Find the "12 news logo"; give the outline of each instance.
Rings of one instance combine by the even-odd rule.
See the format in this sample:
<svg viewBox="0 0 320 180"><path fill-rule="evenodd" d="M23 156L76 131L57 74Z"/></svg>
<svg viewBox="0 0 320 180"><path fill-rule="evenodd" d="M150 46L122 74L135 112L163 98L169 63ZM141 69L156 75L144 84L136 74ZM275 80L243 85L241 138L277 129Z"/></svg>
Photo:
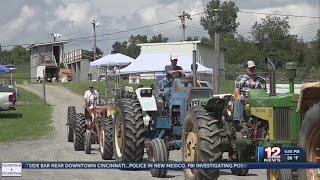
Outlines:
<svg viewBox="0 0 320 180"><path fill-rule="evenodd" d="M281 162L281 148L279 147L258 147L258 162Z"/></svg>

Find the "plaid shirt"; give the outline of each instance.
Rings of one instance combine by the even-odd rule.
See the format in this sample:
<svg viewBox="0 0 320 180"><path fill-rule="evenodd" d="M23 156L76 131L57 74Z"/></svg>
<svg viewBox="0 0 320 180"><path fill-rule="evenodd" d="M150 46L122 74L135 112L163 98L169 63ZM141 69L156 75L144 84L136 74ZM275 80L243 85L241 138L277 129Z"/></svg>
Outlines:
<svg viewBox="0 0 320 180"><path fill-rule="evenodd" d="M266 88L266 84L264 84L260 81L256 80L256 77L260 77L258 76L253 76L252 79L254 80L253 84L249 84L249 77L247 74L245 74L237 77L235 83L235 88L239 88L240 92L240 94L246 96L244 97L248 97L250 89L264 89ZM261 76L260 78L262 78Z"/></svg>

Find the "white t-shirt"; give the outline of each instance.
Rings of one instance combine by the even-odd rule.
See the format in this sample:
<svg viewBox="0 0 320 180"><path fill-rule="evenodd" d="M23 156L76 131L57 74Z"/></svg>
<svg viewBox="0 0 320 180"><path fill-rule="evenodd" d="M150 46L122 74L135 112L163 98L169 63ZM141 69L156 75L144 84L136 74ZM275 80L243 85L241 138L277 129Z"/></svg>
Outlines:
<svg viewBox="0 0 320 180"><path fill-rule="evenodd" d="M92 94L90 90L86 90L84 96L84 100L87 101L88 101L90 96L92 95L96 95L96 97L99 97L99 92L98 94L97 90L94 90Z"/></svg>

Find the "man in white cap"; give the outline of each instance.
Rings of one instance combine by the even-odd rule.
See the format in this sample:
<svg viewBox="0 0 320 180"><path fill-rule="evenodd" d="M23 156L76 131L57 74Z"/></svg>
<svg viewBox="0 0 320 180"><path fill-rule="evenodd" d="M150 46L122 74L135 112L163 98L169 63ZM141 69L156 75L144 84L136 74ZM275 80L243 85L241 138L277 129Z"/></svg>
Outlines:
<svg viewBox="0 0 320 180"><path fill-rule="evenodd" d="M180 75L180 77L185 75L184 71L183 71L182 67L177 65L178 57L174 55L171 55L170 61L171 59L171 65L169 65L165 66L165 70L168 81L169 80L173 78L174 78L173 75L178 72Z"/></svg>
<svg viewBox="0 0 320 180"><path fill-rule="evenodd" d="M238 76L235 82L235 92L234 90L236 101L235 99L234 106L234 117L233 115L234 120L237 120L241 122L244 118L243 117L243 111L244 105L248 97L250 89L265 89L266 87L265 81L259 76L256 75L256 66L254 61L250 60L245 64L245 70L247 72L243 75Z"/></svg>

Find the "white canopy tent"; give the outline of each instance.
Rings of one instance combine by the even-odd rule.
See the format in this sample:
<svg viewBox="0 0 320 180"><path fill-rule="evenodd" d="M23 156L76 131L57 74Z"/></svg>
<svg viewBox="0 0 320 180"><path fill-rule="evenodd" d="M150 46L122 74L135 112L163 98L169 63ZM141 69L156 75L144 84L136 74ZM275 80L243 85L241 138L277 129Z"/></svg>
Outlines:
<svg viewBox="0 0 320 180"><path fill-rule="evenodd" d="M117 54L110 54L105 56L90 63L90 66L101 66L108 67L119 66L121 67L126 66L131 63L134 59L128 56L124 55L120 53L115 53Z"/></svg>
<svg viewBox="0 0 320 180"><path fill-rule="evenodd" d="M140 54L135 61L132 61L132 63L126 67L122 69L121 70L121 74L146 73L157 72L162 72L165 70L165 66L171 64L170 59L171 54ZM191 56L181 54L179 55L178 53L178 61L177 65L181 66L185 72L191 72L191 65L193 62L193 60ZM205 73L212 74L212 69L206 67L198 63L198 68L197 72L200 73Z"/></svg>

